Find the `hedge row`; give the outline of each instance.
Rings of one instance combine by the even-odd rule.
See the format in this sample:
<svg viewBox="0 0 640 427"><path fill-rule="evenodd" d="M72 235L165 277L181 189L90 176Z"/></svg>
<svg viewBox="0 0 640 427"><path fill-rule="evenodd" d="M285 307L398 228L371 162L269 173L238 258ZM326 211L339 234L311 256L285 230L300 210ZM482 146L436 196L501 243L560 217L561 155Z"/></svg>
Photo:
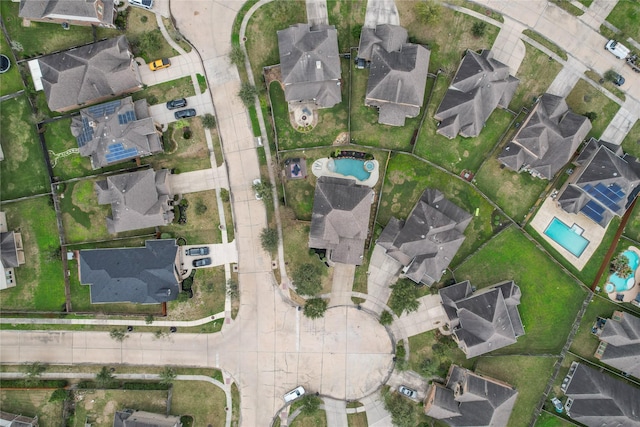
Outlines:
<svg viewBox="0 0 640 427"><path fill-rule="evenodd" d="M0 381L0 388L4 389L11 388L64 388L68 384L66 380L37 380L18 379L14 380L4 380Z"/></svg>

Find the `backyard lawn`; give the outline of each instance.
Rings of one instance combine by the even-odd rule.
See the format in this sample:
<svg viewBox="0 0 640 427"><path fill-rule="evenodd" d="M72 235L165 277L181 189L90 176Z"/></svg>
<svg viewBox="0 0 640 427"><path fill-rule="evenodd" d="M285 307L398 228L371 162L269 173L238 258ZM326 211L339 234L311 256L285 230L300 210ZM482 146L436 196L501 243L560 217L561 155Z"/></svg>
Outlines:
<svg viewBox="0 0 640 427"><path fill-rule="evenodd" d="M0 105L0 132L2 136L2 148L5 160L0 163L0 196L2 200L8 200L49 192L49 180L41 147L32 120L31 110L26 95L4 101Z"/></svg>
<svg viewBox="0 0 640 427"><path fill-rule="evenodd" d="M486 121L486 125L477 137L466 138L459 135L451 140L437 133L437 122L433 117L449 86L450 82L446 75L441 74L437 79L425 119L415 146L415 154L431 161L457 174L466 169L475 173L492 149L499 142L514 118L512 114L503 109L497 108Z"/></svg>
<svg viewBox="0 0 640 427"><path fill-rule="evenodd" d="M586 291L541 251L517 229L512 226L495 237L454 271L457 281L470 280L472 284L480 289L508 280L514 280L521 290L522 294L519 310L525 330L525 335L519 338L517 343L503 348L493 353L504 354L524 353L529 354L558 353L565 343L574 319L586 296Z"/></svg>
<svg viewBox="0 0 640 427"><path fill-rule="evenodd" d="M624 33L627 37L631 37L636 41L640 41L640 10L637 1L629 0L624 1L619 1L607 17L606 21L613 25Z"/></svg>
<svg viewBox="0 0 640 427"><path fill-rule="evenodd" d="M619 109L619 105L609 99L596 88L592 86L584 80L580 79L566 99L567 104L574 113L583 115L588 112L595 112L597 116L596 120L592 121L592 128L586 138L589 139L590 137L599 138Z"/></svg>
<svg viewBox="0 0 640 427"><path fill-rule="evenodd" d="M63 270L60 252L60 245L55 214L49 195L13 203L3 203L1 209L6 213L8 229L21 232L25 258L25 264L15 268L16 286L2 291L0 302L0 307L5 310L52 311L58 312L63 308L65 301Z"/></svg>
<svg viewBox="0 0 640 427"><path fill-rule="evenodd" d="M40 426L44 427L60 425L60 421L62 417L63 406L62 402L48 402L54 390L21 389L17 390L3 389L0 392L0 406L3 411L15 414L20 414L30 417L37 417Z"/></svg>
<svg viewBox="0 0 640 427"><path fill-rule="evenodd" d="M13 60L13 56L11 53L10 48L4 37L0 37L0 53L5 55L11 60L10 69L4 73L0 75L0 96L2 96L16 92L24 88L17 64Z"/></svg>
<svg viewBox="0 0 640 427"><path fill-rule="evenodd" d="M382 201L378 212L377 223L383 226L387 224L392 215L402 220L407 217L426 188L434 188L440 190L450 200L474 216L465 233L466 239L452 262L452 268L473 252L493 235L492 220L494 213L494 208L469 184L407 154L397 153L392 155L388 165L385 182L381 193Z"/></svg>
<svg viewBox="0 0 640 427"><path fill-rule="evenodd" d="M515 76L520 80L517 90L509 105L510 109L514 111L518 111L523 107L532 107L534 97L538 97L545 92L562 68L561 64L549 58L546 54L525 42L526 54Z"/></svg>
<svg viewBox="0 0 640 427"><path fill-rule="evenodd" d="M570 351L595 363L599 363L594 355L600 341L596 336L591 333L591 329L595 322L597 317L607 318L611 318L613 312L621 309L617 305L606 297L602 297L594 296L583 316L581 323L570 348Z"/></svg>
<svg viewBox="0 0 640 427"><path fill-rule="evenodd" d="M507 426L512 427L526 426L531 422L534 409L537 405L550 377L557 359L553 357L515 356L499 356L497 357L481 357L476 365L475 372L506 382L517 389L518 395Z"/></svg>
<svg viewBox="0 0 640 427"><path fill-rule="evenodd" d="M77 151L78 144L70 129L71 119L68 118L55 121L44 125L45 131L44 135L46 144L53 170L55 176L64 181L69 179L92 175L106 170L107 168L100 170L93 170L91 166L91 160L87 157L82 157ZM67 152L73 148L76 152ZM122 168L124 165L119 165L115 168ZM113 169L113 167L109 167L108 169Z"/></svg>

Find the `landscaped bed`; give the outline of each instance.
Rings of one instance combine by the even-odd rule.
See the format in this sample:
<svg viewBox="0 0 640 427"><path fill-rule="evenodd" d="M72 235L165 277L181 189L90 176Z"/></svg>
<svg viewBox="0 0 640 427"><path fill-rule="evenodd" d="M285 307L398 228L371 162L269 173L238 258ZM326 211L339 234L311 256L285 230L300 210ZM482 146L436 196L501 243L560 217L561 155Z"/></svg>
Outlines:
<svg viewBox="0 0 640 427"><path fill-rule="evenodd" d="M584 80L580 79L566 99L567 104L574 113L583 115L592 111L598 117L592 121L592 129L586 137L587 140L592 137L599 138L611 121L620 107L618 104L608 98L596 88L592 86Z"/></svg>

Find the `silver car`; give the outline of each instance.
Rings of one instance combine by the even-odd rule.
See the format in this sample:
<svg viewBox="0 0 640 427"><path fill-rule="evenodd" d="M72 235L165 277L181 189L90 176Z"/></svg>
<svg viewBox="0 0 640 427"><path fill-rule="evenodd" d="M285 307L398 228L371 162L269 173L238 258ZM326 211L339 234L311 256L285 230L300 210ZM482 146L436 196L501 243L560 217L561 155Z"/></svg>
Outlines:
<svg viewBox="0 0 640 427"><path fill-rule="evenodd" d="M414 390L403 385L399 387L399 392L403 395L408 397L412 399L417 399L417 392Z"/></svg>

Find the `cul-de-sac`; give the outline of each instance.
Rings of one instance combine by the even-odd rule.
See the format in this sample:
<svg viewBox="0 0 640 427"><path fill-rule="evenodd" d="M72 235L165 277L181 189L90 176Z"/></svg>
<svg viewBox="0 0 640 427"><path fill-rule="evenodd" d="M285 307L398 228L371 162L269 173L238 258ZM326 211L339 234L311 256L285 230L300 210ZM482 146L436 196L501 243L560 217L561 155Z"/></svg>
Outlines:
<svg viewBox="0 0 640 427"><path fill-rule="evenodd" d="M640 205L640 13L639 0L0 0L0 425L8 427L413 427L640 427Z"/></svg>

